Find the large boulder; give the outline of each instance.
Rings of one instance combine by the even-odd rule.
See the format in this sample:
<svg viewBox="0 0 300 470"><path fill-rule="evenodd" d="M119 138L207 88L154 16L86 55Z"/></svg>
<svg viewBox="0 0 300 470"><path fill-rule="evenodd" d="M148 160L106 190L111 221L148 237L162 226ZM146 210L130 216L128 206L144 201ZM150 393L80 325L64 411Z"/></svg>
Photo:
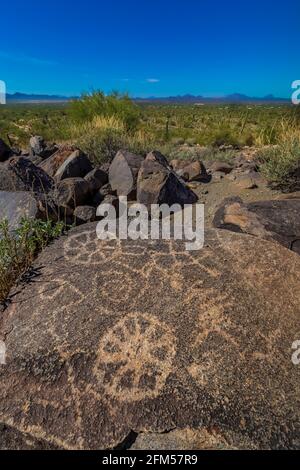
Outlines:
<svg viewBox="0 0 300 470"><path fill-rule="evenodd" d="M135 198L136 194L136 186L138 173L141 166L144 160L144 158L126 151L119 151L116 155L111 164L109 170L109 182L113 191L117 191L116 192L118 196L126 196L129 198Z"/></svg>
<svg viewBox="0 0 300 470"><path fill-rule="evenodd" d="M215 215L213 222L213 226L215 227L253 235L263 239L275 241L292 250L300 254L300 199L264 201L259 201L245 204L238 196L226 199L222 202Z"/></svg>
<svg viewBox="0 0 300 470"><path fill-rule="evenodd" d="M39 212L37 202L35 198L28 192L14 192L0 191L0 221L7 218L9 225L9 229L14 230L18 228L20 224L22 218L30 218L34 219L39 217Z"/></svg>
<svg viewBox="0 0 300 470"><path fill-rule="evenodd" d="M39 166L50 176L53 178L58 170L62 165L77 149L73 146L68 145L64 145L59 148L55 153L46 159L41 162Z"/></svg>
<svg viewBox="0 0 300 470"><path fill-rule="evenodd" d="M5 161L11 156L12 152L9 146L1 139L0 140L0 162L4 162Z"/></svg>
<svg viewBox="0 0 300 470"><path fill-rule="evenodd" d="M187 187L183 181L175 172L171 167L163 155L156 151L155 151L148 154L141 167L138 175L137 190L137 201L148 206L152 204L161 204L165 203L171 205L176 203L182 205L195 203L198 199L195 193Z"/></svg>
<svg viewBox="0 0 300 470"><path fill-rule="evenodd" d="M83 177L87 175L93 168L91 163L87 156L80 150L76 150L66 159L58 169L54 177L57 182L61 181L67 178Z"/></svg>
<svg viewBox="0 0 300 470"><path fill-rule="evenodd" d="M35 447L74 449L109 449L131 440L134 433L138 434L138 449L142 446L146 434L159 434L172 430L190 430L195 434L182 433L180 438L190 442L193 449L207 446L201 438L195 442L196 432L215 447L222 443L229 447L268 449L300 449L300 368L292 362L292 344L299 339L300 257L279 245L248 236L221 230L207 231L204 249L188 252L181 241L100 241L95 237L96 223L77 228L45 249L33 267L38 269L38 277L12 295L10 305L3 315L0 331L6 346L6 365L0 367L0 421L6 429L5 442L8 448L22 448L25 441Z"/></svg>
<svg viewBox="0 0 300 470"><path fill-rule="evenodd" d="M0 190L7 191L30 191L34 193L44 193L46 194L54 188L54 181L39 167L35 165L28 159L24 157L13 157L1 165L0 178Z"/></svg>
<svg viewBox="0 0 300 470"><path fill-rule="evenodd" d="M22 157L13 157L1 165L0 176L0 190L12 192L29 191L36 200L41 218L46 219L50 218L56 220L58 216L57 208L53 197L53 193L55 186L53 179L48 176L43 170L32 163L29 159Z"/></svg>

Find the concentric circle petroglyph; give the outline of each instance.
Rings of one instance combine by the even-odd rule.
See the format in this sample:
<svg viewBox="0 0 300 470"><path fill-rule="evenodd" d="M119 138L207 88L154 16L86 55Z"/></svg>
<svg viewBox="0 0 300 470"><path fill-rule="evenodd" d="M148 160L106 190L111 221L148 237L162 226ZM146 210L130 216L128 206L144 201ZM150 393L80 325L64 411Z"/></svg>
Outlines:
<svg viewBox="0 0 300 470"><path fill-rule="evenodd" d="M129 314L115 325L111 331L100 340L94 371L99 387L104 387L106 394L121 401L134 401L157 396L164 386L171 369L176 352L176 338L169 327L154 316L135 314Z"/></svg>

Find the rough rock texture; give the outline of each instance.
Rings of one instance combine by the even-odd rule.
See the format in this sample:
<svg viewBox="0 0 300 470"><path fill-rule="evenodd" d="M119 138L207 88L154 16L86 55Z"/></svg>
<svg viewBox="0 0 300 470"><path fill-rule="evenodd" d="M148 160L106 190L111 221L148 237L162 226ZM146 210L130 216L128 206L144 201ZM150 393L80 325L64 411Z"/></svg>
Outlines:
<svg viewBox="0 0 300 470"><path fill-rule="evenodd" d="M83 224L88 222L92 222L96 220L96 209L92 206L77 206L74 211L74 217L77 225Z"/></svg>
<svg viewBox="0 0 300 470"><path fill-rule="evenodd" d="M0 140L0 162L2 162L6 160L10 157L11 153L11 150L5 142L1 139Z"/></svg>
<svg viewBox="0 0 300 470"><path fill-rule="evenodd" d="M58 205L64 207L69 207L73 208L81 205L86 202L90 190L88 182L81 178L67 178L59 182L55 191L55 199Z"/></svg>
<svg viewBox="0 0 300 470"><path fill-rule="evenodd" d="M91 162L85 154L79 150L76 150L64 161L57 171L55 175L55 180L58 182L68 178L83 177L93 169Z"/></svg>
<svg viewBox="0 0 300 470"><path fill-rule="evenodd" d="M169 432L161 433L140 433L131 447L130 450L197 450L201 449L206 450L234 450L235 448L229 445L223 437L213 430L209 431L205 429L196 429L187 428L183 429L176 429ZM245 442L245 446L247 449L247 445Z"/></svg>
<svg viewBox="0 0 300 470"><path fill-rule="evenodd" d="M109 170L109 182L111 186L113 191L116 191L118 196L126 196L135 198L137 178L139 170L144 160L144 158L126 151L119 151L116 155L111 164Z"/></svg>
<svg viewBox="0 0 300 470"><path fill-rule="evenodd" d="M0 191L0 220L7 219L9 223L9 229L14 230L19 227L21 219L24 217L29 218L38 218L39 214L37 203L34 197L28 192L12 192Z"/></svg>
<svg viewBox="0 0 300 470"><path fill-rule="evenodd" d="M54 181L43 170L32 163L29 159L22 157L11 157L8 161L1 165L0 178L0 190L9 191L31 191L35 193L42 193L46 194L53 190L54 186Z"/></svg>
<svg viewBox="0 0 300 470"><path fill-rule="evenodd" d="M109 183L100 188L94 195L93 197L93 201L92 201L95 206L97 206L102 203L107 196L115 196L113 197L117 198L116 192L112 190L112 189Z"/></svg>
<svg viewBox="0 0 300 470"><path fill-rule="evenodd" d="M30 138L30 143L29 141L30 147L30 149L33 154L33 155L37 155L40 156L45 148L45 143L43 137L39 136L34 136Z"/></svg>
<svg viewBox="0 0 300 470"><path fill-rule="evenodd" d="M171 205L176 203L182 205L195 203L198 199L195 193L184 184L183 180L179 178L175 172L171 167L163 155L156 151L155 151L148 154L141 167L138 175L137 190L137 201L148 206L152 204L161 204L165 203Z"/></svg>
<svg viewBox="0 0 300 470"><path fill-rule="evenodd" d="M216 161L215 163L214 161L210 167L210 171L213 172L221 172L227 174L229 174L233 169L233 167L229 164L225 162Z"/></svg>
<svg viewBox="0 0 300 470"><path fill-rule="evenodd" d="M58 216L57 207L53 198L54 182L43 170L32 163L29 159L22 157L13 157L1 165L0 172L0 191L28 191L36 199L41 218L46 219L51 218L56 220Z"/></svg>
<svg viewBox="0 0 300 470"><path fill-rule="evenodd" d="M73 146L66 145L61 147L55 152L55 153L48 158L42 161L39 166L50 176L53 178L58 170L61 166L77 149Z"/></svg>
<svg viewBox="0 0 300 470"><path fill-rule="evenodd" d="M266 240L273 240L300 254L300 199L265 201L261 201L245 204L239 197L232 197L224 200L217 211L213 221L213 227L220 228L250 234Z"/></svg>
<svg viewBox="0 0 300 470"><path fill-rule="evenodd" d="M259 185L262 181L260 174L254 171L251 171L246 173L242 173L238 175L234 175L235 177L235 182L237 186L241 189L253 189L259 186Z"/></svg>
<svg viewBox="0 0 300 470"><path fill-rule="evenodd" d="M6 365L0 368L0 422L24 436L62 448L114 448L132 433L160 433L173 429L216 430L218 443L225 441L232 447L273 448L300 448L300 368L291 362L292 343L299 338L300 258L280 245L223 230L213 230L206 233L205 248L199 251L187 252L182 242L166 241L100 241L95 238L96 223L76 229L60 239L42 253L35 264L36 278L12 297L12 303L3 316L0 331L7 348ZM9 448L20 445L11 438Z"/></svg>
<svg viewBox="0 0 300 470"><path fill-rule="evenodd" d="M96 192L108 183L108 174L99 168L95 168L86 175L84 179L89 183L91 192Z"/></svg>
<svg viewBox="0 0 300 470"><path fill-rule="evenodd" d="M170 165L176 172L176 173L186 181L201 181L208 182L208 175L205 168L204 164L200 161L191 161L189 162L185 160L171 160Z"/></svg>
<svg viewBox="0 0 300 470"><path fill-rule="evenodd" d="M30 138L30 155L33 156L37 156L43 158L47 158L51 155L57 150L57 146L55 144L51 145L47 145L47 144L41 136L34 136Z"/></svg>

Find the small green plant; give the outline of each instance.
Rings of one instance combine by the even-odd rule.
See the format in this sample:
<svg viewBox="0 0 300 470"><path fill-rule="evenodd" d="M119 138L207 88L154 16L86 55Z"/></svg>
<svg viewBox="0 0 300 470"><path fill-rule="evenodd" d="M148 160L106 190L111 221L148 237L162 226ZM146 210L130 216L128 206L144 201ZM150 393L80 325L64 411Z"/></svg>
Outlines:
<svg viewBox="0 0 300 470"><path fill-rule="evenodd" d="M11 288L15 282L31 265L37 253L41 250L55 238L62 234L65 225L61 222L55 224L50 221L45 222L40 220L25 218L21 220L20 227L14 231L10 231L8 221L4 220L0 222L0 301L3 301L7 296Z"/></svg>

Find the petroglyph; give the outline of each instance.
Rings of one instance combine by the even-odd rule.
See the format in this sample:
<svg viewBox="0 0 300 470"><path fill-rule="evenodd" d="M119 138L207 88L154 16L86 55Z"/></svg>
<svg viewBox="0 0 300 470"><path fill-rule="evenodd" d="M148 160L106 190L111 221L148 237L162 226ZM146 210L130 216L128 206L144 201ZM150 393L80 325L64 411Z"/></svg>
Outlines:
<svg viewBox="0 0 300 470"><path fill-rule="evenodd" d="M98 380L99 386L103 386L106 394L121 401L135 401L145 398L154 398L162 389L171 370L176 351L176 338L168 326L153 316L136 314L128 315L117 323L100 341L94 372Z"/></svg>
<svg viewBox="0 0 300 470"><path fill-rule="evenodd" d="M97 238L96 230L86 230L86 231L69 235L64 245L64 255L67 261L73 264L79 264L92 266L93 265L98 265L109 259L113 259L118 254L120 241L118 240L108 240L103 242Z"/></svg>
<svg viewBox="0 0 300 470"><path fill-rule="evenodd" d="M174 426L199 428L205 423L216 422L221 434L226 434L229 422L239 434L239 422L251 421L251 427L243 427L243 433L259 447L268 448L273 441L277 447L297 447L299 415L299 369L290 362L290 345L298 324L299 289L297 289L300 270L299 257L274 244L227 232L207 232L205 247L198 252L186 252L184 243L159 240L99 241L96 237L96 223L88 228L79 228L47 248L37 260L42 274L16 295L4 318L3 329L7 351L6 365L0 368L0 420L21 432L64 448L112 448L125 439L131 429L146 429L154 433ZM271 289L276 291L276 304L266 299ZM254 251L259 249L259 256L253 257Z"/></svg>

